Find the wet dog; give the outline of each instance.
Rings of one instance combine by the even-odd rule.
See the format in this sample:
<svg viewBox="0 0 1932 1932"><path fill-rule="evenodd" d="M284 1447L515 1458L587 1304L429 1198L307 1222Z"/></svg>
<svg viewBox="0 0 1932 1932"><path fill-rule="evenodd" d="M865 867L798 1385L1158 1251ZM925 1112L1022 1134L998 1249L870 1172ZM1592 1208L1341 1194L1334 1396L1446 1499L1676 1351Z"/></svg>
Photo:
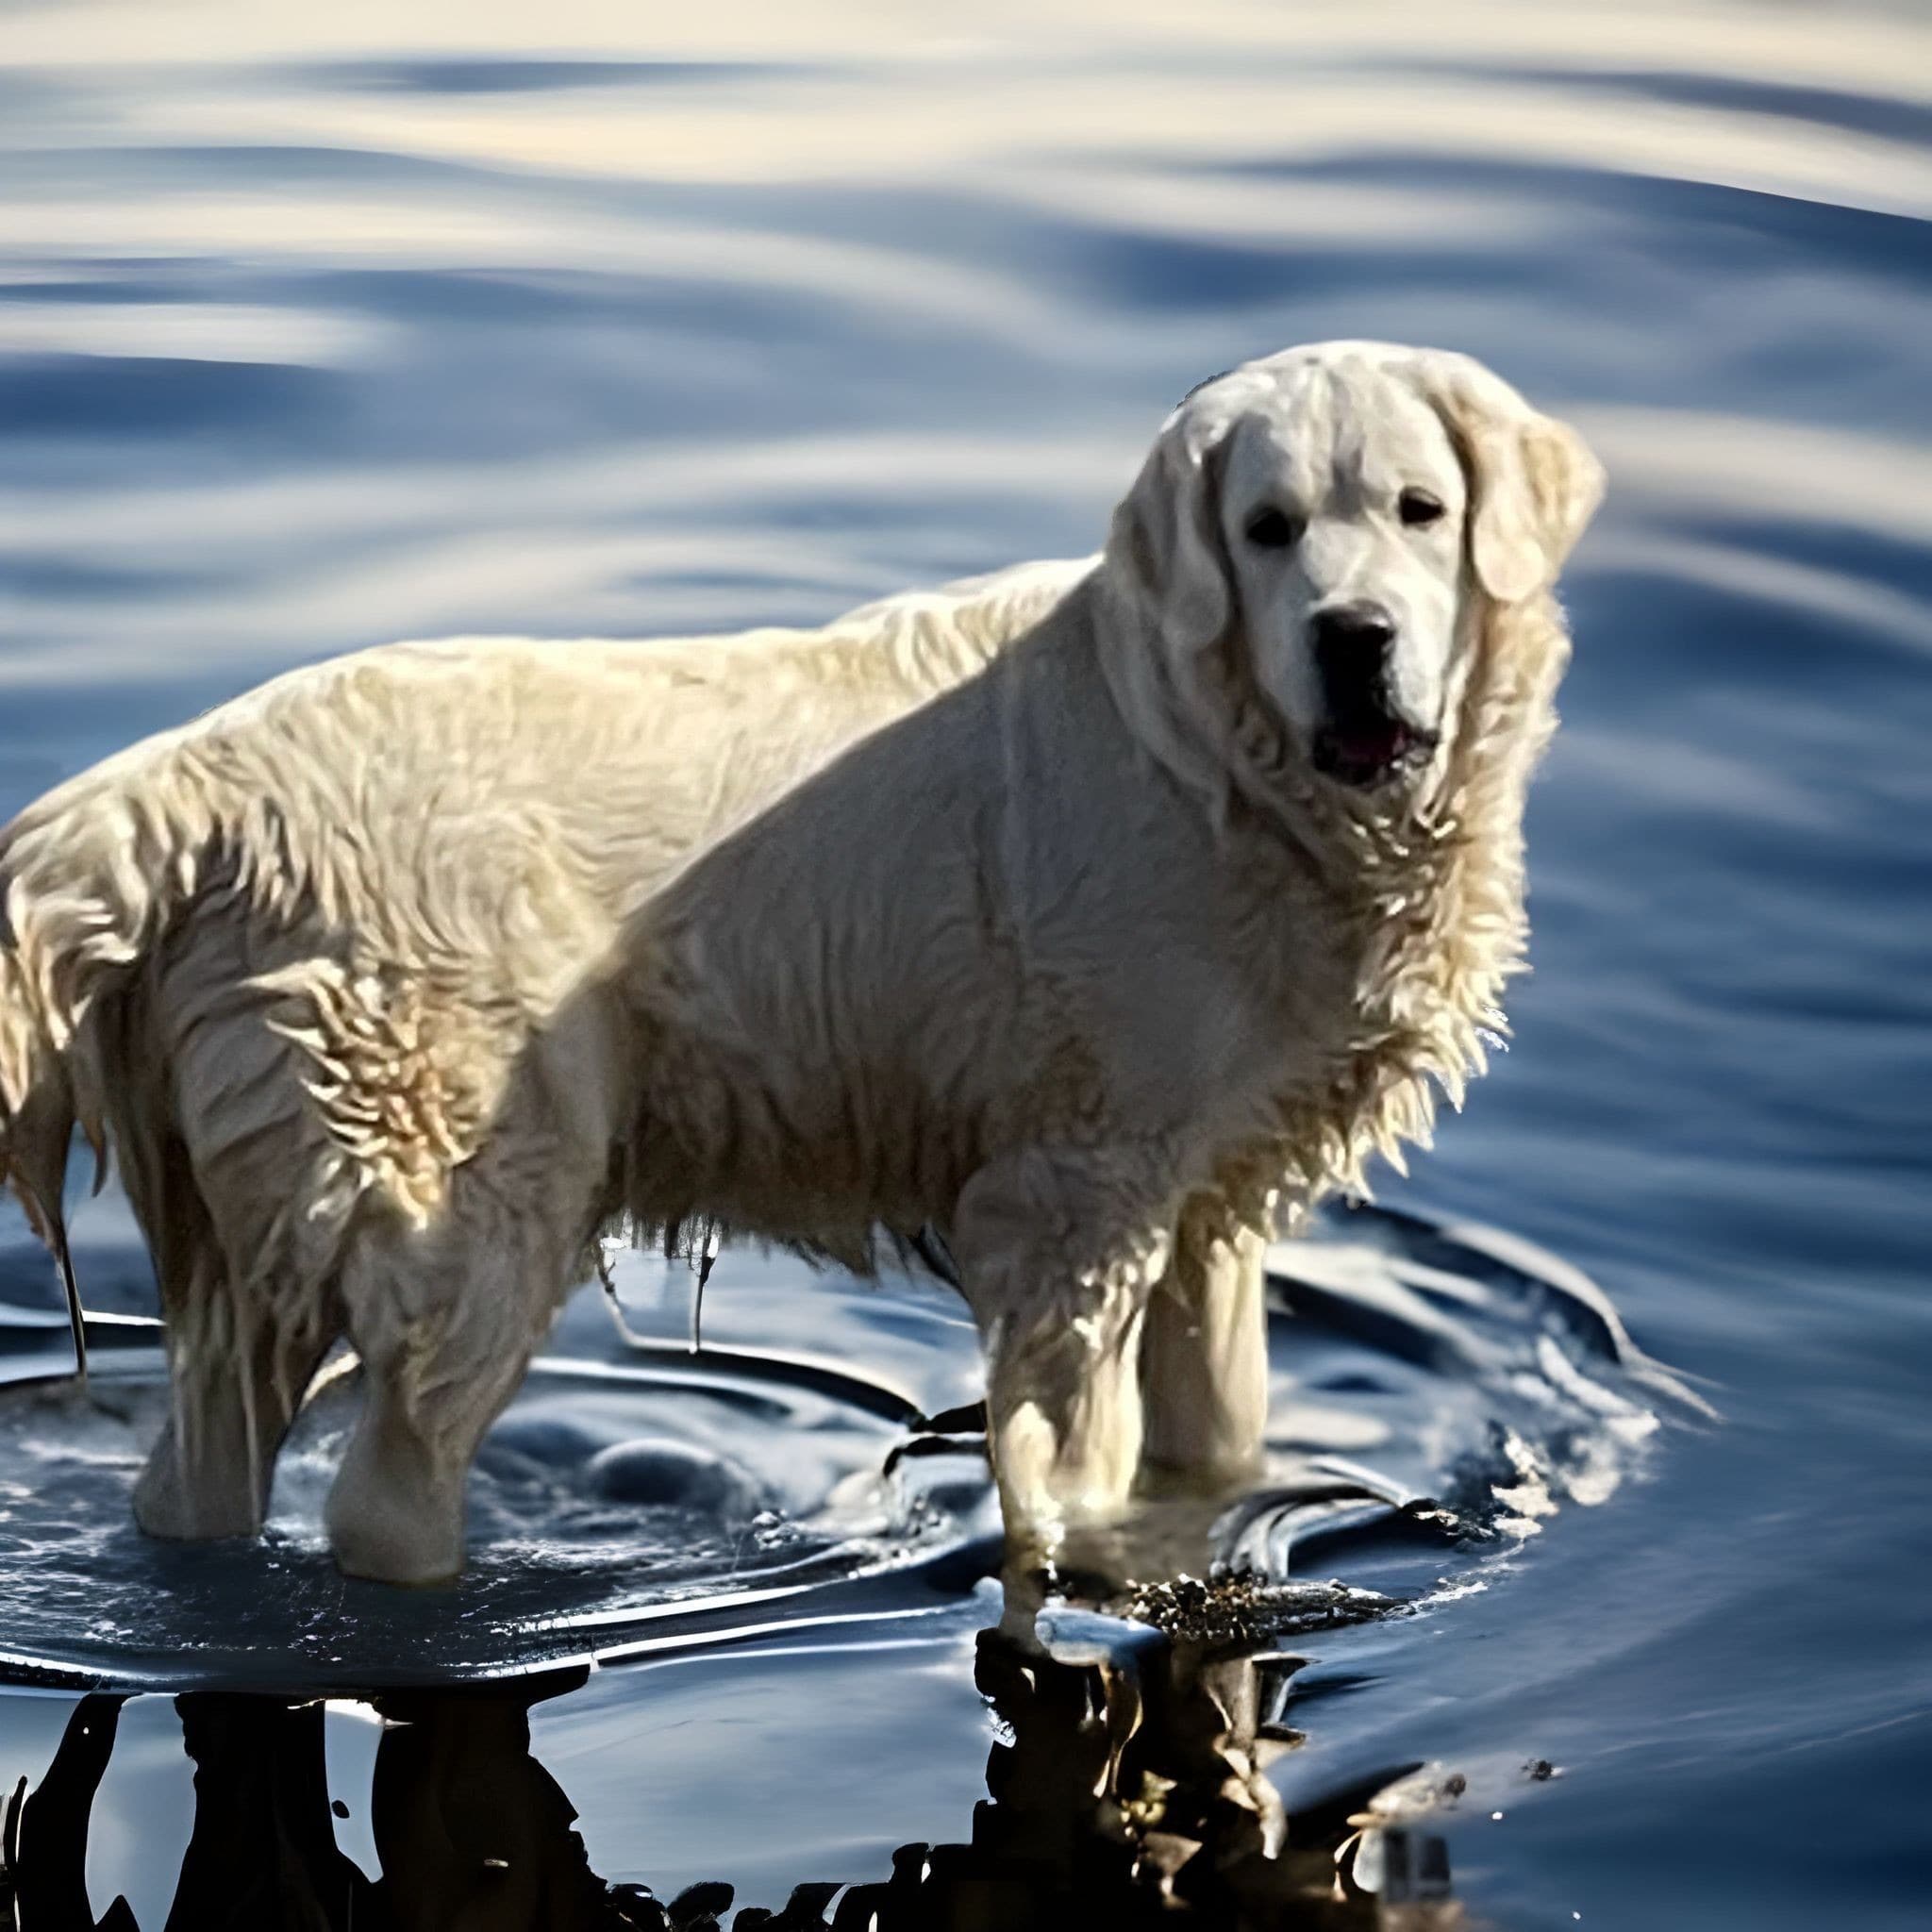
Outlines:
<svg viewBox="0 0 1932 1932"><path fill-rule="evenodd" d="M113 1144L162 1280L176 1409L136 1493L142 1525L164 1536L234 1535L258 1527L274 1450L324 1352L345 1331L365 1361L368 1401L327 1508L338 1560L358 1574L429 1581L461 1565L463 1474L604 1225L734 1230L869 1269L893 1236L940 1231L986 1341L991 1443L1010 1532L1036 1552L1122 1510L1143 1467L1208 1490L1253 1470L1266 1409L1258 1254L1270 1232L1430 1124L1436 1089L1460 1093L1523 947L1521 806L1569 647L1551 587L1601 488L1581 441L1464 357L1341 342L1287 352L1206 383L1167 421L1095 563L1037 567L957 598L889 604L829 632L681 646L395 646L287 678L60 787L1 836L0 1159L52 1241L72 1124Z"/></svg>

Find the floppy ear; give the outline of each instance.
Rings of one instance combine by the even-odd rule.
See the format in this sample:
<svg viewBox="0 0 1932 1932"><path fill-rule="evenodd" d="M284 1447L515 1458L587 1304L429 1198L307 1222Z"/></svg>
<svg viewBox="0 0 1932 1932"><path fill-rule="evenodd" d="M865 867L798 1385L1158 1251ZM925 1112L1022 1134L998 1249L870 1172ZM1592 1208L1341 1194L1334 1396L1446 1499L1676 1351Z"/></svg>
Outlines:
<svg viewBox="0 0 1932 1932"><path fill-rule="evenodd" d="M1106 553L1107 565L1144 603L1170 651L1205 651L1226 633L1233 612L1228 569L1219 527L1219 445L1225 423L1184 403L1166 423L1131 489L1114 512Z"/></svg>
<svg viewBox="0 0 1932 1932"><path fill-rule="evenodd" d="M1574 427L1533 409L1513 389L1469 358L1445 354L1424 357L1421 364L1424 389L1456 441L1469 478L1469 554L1478 580L1491 597L1502 603L1517 603L1552 584L1602 499L1604 470Z"/></svg>

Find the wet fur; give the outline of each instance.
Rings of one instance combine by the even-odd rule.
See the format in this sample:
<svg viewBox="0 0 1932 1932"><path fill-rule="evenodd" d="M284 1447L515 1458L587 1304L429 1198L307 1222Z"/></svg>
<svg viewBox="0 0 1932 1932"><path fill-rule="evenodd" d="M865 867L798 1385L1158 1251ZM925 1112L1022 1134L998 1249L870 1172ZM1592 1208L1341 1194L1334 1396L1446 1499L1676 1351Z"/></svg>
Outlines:
<svg viewBox="0 0 1932 1932"><path fill-rule="evenodd" d="M168 1327L175 1415L137 1491L137 1515L155 1533L200 1538L257 1529L275 1452L320 1358L346 1330L372 1372L372 1436L441 1489L509 1391L567 1285L581 1277L611 1161L607 1142L575 1107L606 1074L572 1058L580 1032L559 1009L613 942L625 916L691 856L858 737L970 675L1094 566L1092 559L1034 565L867 607L824 629L633 643L471 640L390 646L289 675L183 728L148 740L58 788L0 831L0 1166L43 1239L63 1254L62 1185L76 1121L100 1156L110 1143L156 1265ZM353 1567L420 1572L377 1526L341 1552ZM514 1074L521 1111L498 1123Z"/></svg>
<svg viewBox="0 0 1932 1932"><path fill-rule="evenodd" d="M1266 1407L1258 1260L1267 1232L1430 1127L1437 1088L1459 1097L1524 950L1521 806L1569 645L1548 587L1594 499L1594 467L1573 437L1464 359L1368 344L1307 351L1424 389L1455 437L1472 485L1456 704L1428 773L1392 796L1326 784L1261 690L1213 520L1212 390L1177 412L1120 512L1100 567L1051 566L932 619L926 655L894 641L910 618L691 647L403 646L291 678L62 787L5 834L0 1062L10 1176L50 1230L70 1120L116 1143L160 1274L172 1332L177 1417L142 1482L142 1521L168 1534L225 1534L258 1524L269 1457L324 1348L346 1325L370 1367L370 1405L331 1502L330 1529L345 1568L412 1580L459 1563L461 1477L599 1228L619 1213L666 1231L707 1220L867 1267L878 1229L943 1228L987 1341L995 1459L1012 1529L1051 1551L1070 1523L1117 1510L1145 1460L1211 1482L1252 1468ZM561 704L551 682L562 649L586 654L588 694Z"/></svg>

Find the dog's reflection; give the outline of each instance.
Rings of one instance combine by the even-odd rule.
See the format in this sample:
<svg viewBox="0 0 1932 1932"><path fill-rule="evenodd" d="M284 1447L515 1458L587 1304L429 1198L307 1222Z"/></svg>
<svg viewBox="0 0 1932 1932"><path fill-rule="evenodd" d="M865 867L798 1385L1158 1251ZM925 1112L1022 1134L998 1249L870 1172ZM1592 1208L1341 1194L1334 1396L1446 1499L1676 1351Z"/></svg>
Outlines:
<svg viewBox="0 0 1932 1932"><path fill-rule="evenodd" d="M1018 1932L1076 1925L1351 1928L1430 1932L1465 1924L1450 1895L1443 1848L1360 1793L1290 1819L1264 1767L1298 1740L1274 1720L1296 1658L1218 1653L1150 1635L1136 1643L1021 1643L991 1630L980 1636L974 1678L1003 1727L966 1842L903 1847L880 1882L801 1884L781 1910L733 1909L728 1884L697 1885L666 1903L641 1886L608 1886L593 1873L568 1796L530 1753L529 1708L583 1684L583 1669L480 1687L391 1693L375 1701L387 1723L376 1751L370 1820L382 1874L374 1880L338 1848L325 1771L323 1707L235 1693L187 1694L176 1701L195 1774L195 1819L165 1932L696 1932L725 1925L776 1932ZM120 1699L84 1698L40 1785L16 1794L7 1811L0 1922L21 1932L139 1932L134 1912L119 1898L97 1923L88 1903L85 1870L91 1807L113 1747Z"/></svg>

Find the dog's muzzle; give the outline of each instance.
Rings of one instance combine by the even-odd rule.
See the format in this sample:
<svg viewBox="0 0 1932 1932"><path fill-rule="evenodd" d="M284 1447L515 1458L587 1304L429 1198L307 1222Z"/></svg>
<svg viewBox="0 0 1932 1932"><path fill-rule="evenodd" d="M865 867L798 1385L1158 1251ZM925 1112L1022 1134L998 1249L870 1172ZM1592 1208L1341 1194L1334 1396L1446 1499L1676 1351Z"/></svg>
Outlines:
<svg viewBox="0 0 1932 1932"><path fill-rule="evenodd" d="M1426 759L1436 747L1436 737L1402 717L1391 691L1390 662L1396 637L1395 621L1384 607L1368 601L1334 606L1316 614L1312 625L1313 647L1327 716L1313 741L1312 755L1317 770L1345 785L1366 788L1384 782Z"/></svg>

